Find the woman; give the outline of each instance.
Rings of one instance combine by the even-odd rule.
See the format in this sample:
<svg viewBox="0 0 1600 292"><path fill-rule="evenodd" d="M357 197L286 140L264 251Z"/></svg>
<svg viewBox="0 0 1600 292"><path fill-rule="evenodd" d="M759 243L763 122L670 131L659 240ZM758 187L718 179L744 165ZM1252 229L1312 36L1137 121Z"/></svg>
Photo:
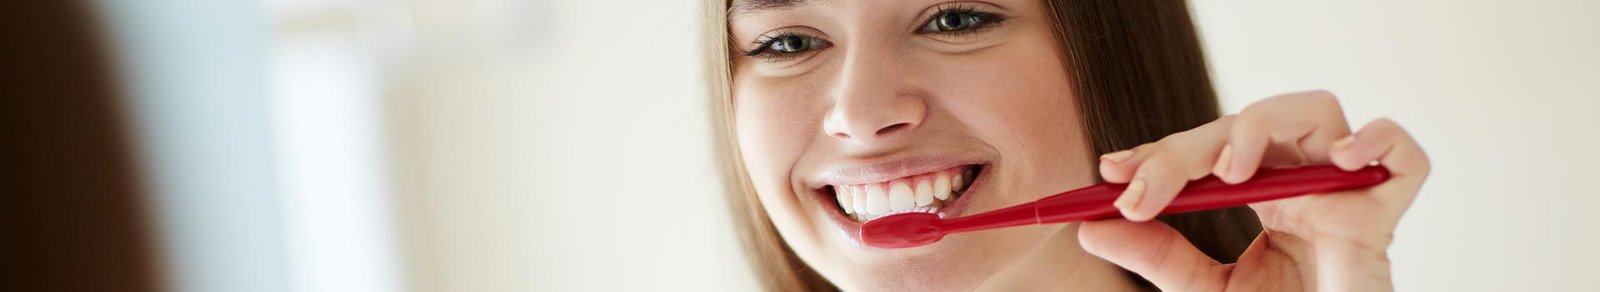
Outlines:
<svg viewBox="0 0 1600 292"><path fill-rule="evenodd" d="M1153 288L1181 291L1252 290L1389 290L1387 251L1395 225L1429 172L1429 161L1411 137L1395 123L1380 118L1352 132L1333 94L1323 91L1288 93L1255 103L1236 115L1220 116L1196 35L1184 1L1058 0L892 1L708 0L705 33L718 143L725 150L730 200L759 277L773 290L1135 290ZM896 212L930 212L952 217L1002 208L1101 181L1130 184L1116 203L1126 219L1004 229L951 236L931 245L903 250L863 247L855 232L862 222ZM1232 184L1249 180L1257 168L1324 164L1354 169L1377 161L1396 175L1376 187L1255 204L1250 207L1156 217L1187 181L1213 174Z"/></svg>

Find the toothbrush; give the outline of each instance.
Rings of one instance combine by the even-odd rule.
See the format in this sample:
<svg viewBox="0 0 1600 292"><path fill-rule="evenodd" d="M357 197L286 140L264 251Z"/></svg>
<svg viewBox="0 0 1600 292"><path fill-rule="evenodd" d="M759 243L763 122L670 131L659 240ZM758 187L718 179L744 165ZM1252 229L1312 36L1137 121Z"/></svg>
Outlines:
<svg viewBox="0 0 1600 292"><path fill-rule="evenodd" d="M860 236L865 245L883 248L906 248L934 243L949 234L1027 225L1088 221L1121 217L1120 212L1112 203L1126 189L1126 184L1102 183L1053 195L1031 202L973 215L944 219L930 213L906 213L887 216L866 222L861 228ZM1345 171L1330 165L1282 169L1261 169L1247 182L1230 185L1213 176L1189 182L1160 214L1171 214L1202 210L1241 206L1251 203L1372 186L1387 180L1391 174L1382 166L1368 166L1355 171Z"/></svg>

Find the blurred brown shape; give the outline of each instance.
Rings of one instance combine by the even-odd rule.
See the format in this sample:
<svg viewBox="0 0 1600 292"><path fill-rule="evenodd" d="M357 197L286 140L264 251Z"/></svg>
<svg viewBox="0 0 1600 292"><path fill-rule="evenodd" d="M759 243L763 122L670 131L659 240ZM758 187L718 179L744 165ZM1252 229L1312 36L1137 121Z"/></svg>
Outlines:
<svg viewBox="0 0 1600 292"><path fill-rule="evenodd" d="M128 126L98 22L86 2L73 0L0 1L0 268L0 291L153 291L160 286L150 230L132 156Z"/></svg>

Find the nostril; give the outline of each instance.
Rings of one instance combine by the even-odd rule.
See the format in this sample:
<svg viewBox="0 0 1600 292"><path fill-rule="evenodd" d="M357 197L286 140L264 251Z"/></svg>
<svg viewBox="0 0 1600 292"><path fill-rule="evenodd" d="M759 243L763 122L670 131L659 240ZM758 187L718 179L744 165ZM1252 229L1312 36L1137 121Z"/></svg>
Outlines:
<svg viewBox="0 0 1600 292"><path fill-rule="evenodd" d="M885 135L907 128L911 127L911 123L898 123L896 124L890 125L879 129L875 134L878 135Z"/></svg>
<svg viewBox="0 0 1600 292"><path fill-rule="evenodd" d="M834 132L836 133L832 133L832 136L836 138L843 139L849 139L850 135L847 134L842 132Z"/></svg>

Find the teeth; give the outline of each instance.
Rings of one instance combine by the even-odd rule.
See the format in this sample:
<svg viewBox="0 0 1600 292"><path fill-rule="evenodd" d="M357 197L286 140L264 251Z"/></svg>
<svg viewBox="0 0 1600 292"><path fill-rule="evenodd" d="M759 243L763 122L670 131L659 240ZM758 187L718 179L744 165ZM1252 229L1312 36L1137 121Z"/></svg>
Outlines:
<svg viewBox="0 0 1600 292"><path fill-rule="evenodd" d="M891 184L889 192L889 201L891 211L901 212L902 211L908 211L915 207L915 196L911 189L905 181L896 181Z"/></svg>
<svg viewBox="0 0 1600 292"><path fill-rule="evenodd" d="M915 205L920 206L925 206L931 204L934 200L934 192L931 180L929 179L920 179L916 185L915 190Z"/></svg>
<svg viewBox="0 0 1600 292"><path fill-rule="evenodd" d="M850 217L858 221L864 221L891 214L913 212L936 213L951 200L959 195L968 182L964 180L975 176L975 169L969 167L961 169L952 169L897 179L891 181L858 185L838 186L834 188L838 205Z"/></svg>
<svg viewBox="0 0 1600 292"><path fill-rule="evenodd" d="M954 175L951 179L951 187L949 187L953 190L961 190L963 186L964 182L963 175L958 173Z"/></svg>
<svg viewBox="0 0 1600 292"><path fill-rule="evenodd" d="M882 187L876 186L867 186L866 197L866 203L865 214L873 215L882 214L886 214L889 210L889 204L887 195Z"/></svg>
<svg viewBox="0 0 1600 292"><path fill-rule="evenodd" d="M854 210L853 214L866 214L866 201L867 197L863 188L859 187L850 187L852 200L853 202L852 207L853 205Z"/></svg>
<svg viewBox="0 0 1600 292"><path fill-rule="evenodd" d="M948 200L952 191L950 177L946 172L939 172L936 176L933 186L934 190L933 193L934 197L940 200Z"/></svg>
<svg viewBox="0 0 1600 292"><path fill-rule="evenodd" d="M854 200L852 195L846 190L840 189L842 190L836 190L837 195L836 198L839 204L840 208L846 212L846 214L852 214L856 212L853 206Z"/></svg>

